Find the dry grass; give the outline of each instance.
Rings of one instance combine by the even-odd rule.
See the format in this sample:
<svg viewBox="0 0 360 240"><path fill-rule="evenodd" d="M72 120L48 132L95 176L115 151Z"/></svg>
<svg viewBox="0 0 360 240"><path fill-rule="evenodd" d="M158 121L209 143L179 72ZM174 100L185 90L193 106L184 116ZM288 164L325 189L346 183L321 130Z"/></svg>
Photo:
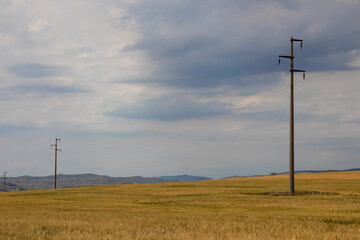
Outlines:
<svg viewBox="0 0 360 240"><path fill-rule="evenodd" d="M288 184L287 176L274 176L240 179L234 179L194 182L151 184L141 184L35 191L0 193L0 239L172 239L360 239L360 172L342 173L300 174L296 175L296 189L300 192L312 192L318 194L303 194L296 196L286 196L274 193L286 191Z"/></svg>

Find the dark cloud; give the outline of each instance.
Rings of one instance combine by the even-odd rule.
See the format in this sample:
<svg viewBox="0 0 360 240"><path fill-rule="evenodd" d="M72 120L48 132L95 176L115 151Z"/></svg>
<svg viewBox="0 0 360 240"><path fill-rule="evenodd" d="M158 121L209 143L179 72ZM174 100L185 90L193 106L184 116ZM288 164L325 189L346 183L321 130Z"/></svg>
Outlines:
<svg viewBox="0 0 360 240"><path fill-rule="evenodd" d="M164 85L183 88L209 88L227 85L235 85L247 77L260 72L276 62L278 53L275 48L266 48L262 46L266 40L257 36L247 37L248 33L243 30L238 26L245 24L236 22L236 16L249 6L253 4L252 1L239 1L224 2L220 4L216 1L183 1L179 2L155 1L150 3L144 2L130 8L128 12L140 22L140 29L145 37L133 45L125 47L123 51L140 50L146 53L150 61L160 67L155 74L139 81L145 83L157 82ZM176 34L164 34L160 31L164 25ZM233 20L231 14L235 16Z"/></svg>
<svg viewBox="0 0 360 240"><path fill-rule="evenodd" d="M225 114L230 112L230 106L225 104L219 103L214 104L209 107L205 109L200 109L203 104L196 102L184 97L174 97L164 96L164 97L153 99L148 100L143 102L139 105L127 105L107 114L107 115L115 117L120 117L134 119L156 120L159 121L169 121L181 119L185 117L188 118L202 118Z"/></svg>
<svg viewBox="0 0 360 240"><path fill-rule="evenodd" d="M136 44L125 47L124 50L142 50L146 51L150 54L152 58L160 60L165 59L172 59L177 58L188 55L195 51L198 51L205 48L212 47L214 43L213 43L212 39L204 37L198 37L194 36L193 38L189 39L173 38L169 38L163 37L155 39L156 38L150 39L144 39L136 43Z"/></svg>
<svg viewBox="0 0 360 240"><path fill-rule="evenodd" d="M0 92L1 92L3 97L7 98L12 97L16 95L20 95L35 94L44 97L51 95L58 94L84 93L89 92L86 90L78 87L70 86L62 86L51 84L20 84L18 85L17 85L1 89Z"/></svg>
<svg viewBox="0 0 360 240"><path fill-rule="evenodd" d="M17 76L27 78L38 78L51 77L59 75L62 71L57 67L41 64L25 63L23 64L17 64L7 69L9 70L7 71Z"/></svg>
<svg viewBox="0 0 360 240"><path fill-rule="evenodd" d="M296 62L304 67L309 71L328 71L351 70L359 70L355 67L349 66L349 63L353 62L358 56L352 52L360 49L360 30L351 34L343 36L341 38L333 40L329 42L325 41L320 42L312 41L316 43L311 45L311 39L309 47L305 41L303 50L299 50L299 46L296 46L295 57L296 55Z"/></svg>
<svg viewBox="0 0 360 240"><path fill-rule="evenodd" d="M277 52L263 51L259 54L258 50L230 49L224 49L221 42L213 39L201 38L196 39L178 40L171 41L170 39L145 40L127 48L127 50L135 49L139 49L147 52L151 59L159 63L162 67L157 73L157 77L153 79L150 75L147 79L138 80L144 83L151 83L156 82L163 85L184 88L209 88L227 85L237 85L251 76L260 73L274 65L277 60ZM274 82L263 82L263 84L274 84Z"/></svg>
<svg viewBox="0 0 360 240"><path fill-rule="evenodd" d="M138 20L140 30L144 38L132 45L125 47L124 51L140 50L146 53L150 61L158 67L156 73L138 81L145 83L155 83L180 88L209 88L227 85L235 85L251 76L271 67L277 60L278 55L289 55L290 49L289 36L299 37L304 40L304 49L296 52L296 63L298 68L310 71L335 71L353 69L348 65L357 57L350 53L356 46L341 48L355 43L359 38L343 38L338 41L324 42L333 36L338 36L340 28L344 33L354 30L352 23L360 21L359 14L348 15L350 11L355 13L357 6L353 9L350 5L333 2L331 8L324 8L323 3L319 3L311 9L308 4L301 4L297 1L267 1L263 0L249 1L227 1L219 3L218 1L185 1L175 2L159 0L149 2L141 1L128 9L131 16ZM257 14L263 11L263 7L269 7L268 13L252 18L251 13ZM336 19L342 18L349 24L343 27ZM287 68L281 67L276 71L288 71L288 65L284 64ZM164 25L172 34L163 34ZM263 86L275 83L263 81ZM323 9L321 13L316 12L319 7ZM321 43L316 46L308 46L314 43ZM281 20L276 16L281 12Z"/></svg>

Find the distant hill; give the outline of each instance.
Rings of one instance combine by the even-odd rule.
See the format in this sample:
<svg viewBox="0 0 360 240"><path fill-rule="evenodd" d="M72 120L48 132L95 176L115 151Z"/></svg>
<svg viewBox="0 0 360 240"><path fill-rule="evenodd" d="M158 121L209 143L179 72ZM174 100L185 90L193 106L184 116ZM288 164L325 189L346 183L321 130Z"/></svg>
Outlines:
<svg viewBox="0 0 360 240"><path fill-rule="evenodd" d="M72 175L59 174L57 177L57 188L61 188L82 187L86 186L109 185L121 184L144 183L176 182L183 181L193 181L210 180L211 178L197 176L185 175L172 176L152 177L133 176L129 177L111 177L103 175L89 174L78 174ZM8 177L6 183L6 187L7 191L26 190L49 189L54 188L54 176L35 177L31 176L21 176L19 177Z"/></svg>
<svg viewBox="0 0 360 240"><path fill-rule="evenodd" d="M211 178L199 176L185 175L150 177L135 176L127 177L111 177L103 175L89 174L77 174L71 175L59 174L57 177L57 188L61 188L82 187L86 186L109 185L121 184L144 183L178 182L183 181L194 181L211 180ZM30 176L21 176L19 177L8 177L6 183L6 191L30 190L45 189L50 189L54 188L54 176L46 176L42 177ZM335 172L341 172L360 171L360 168L352 168L354 169L340 170L307 170L295 171L295 173L312 173ZM254 175L250 176L230 176L223 179L232 178L242 178L247 177L266 176L264 175ZM281 173L276 173L276 175L287 174L289 172L283 172ZM0 183L0 191L2 191L2 180Z"/></svg>
<svg viewBox="0 0 360 240"><path fill-rule="evenodd" d="M175 176L163 176L159 177L159 178L171 181L198 181L207 180L211 180L211 178L198 176L184 175L177 175Z"/></svg>
<svg viewBox="0 0 360 240"><path fill-rule="evenodd" d="M295 173L318 173L335 172L347 172L356 171L360 171L360 168L352 168L354 169L338 170L303 170L295 171ZM223 179L238 178L255 177L264 176L268 176L266 175L256 175L244 176L234 175L236 176L231 176L223 178ZM270 175L278 175L287 174L290 172L285 172L277 173L274 172L269 174Z"/></svg>
<svg viewBox="0 0 360 240"><path fill-rule="evenodd" d="M330 172L345 172L360 171L360 168L352 168L354 169L340 170L309 170L299 171L295 171L295 173L315 173ZM287 171L286 173L288 173Z"/></svg>

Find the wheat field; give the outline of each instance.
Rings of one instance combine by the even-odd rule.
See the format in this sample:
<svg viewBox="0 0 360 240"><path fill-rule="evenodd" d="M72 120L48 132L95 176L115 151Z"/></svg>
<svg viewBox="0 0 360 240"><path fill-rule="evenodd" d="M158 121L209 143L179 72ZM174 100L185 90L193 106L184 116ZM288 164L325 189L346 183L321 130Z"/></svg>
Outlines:
<svg viewBox="0 0 360 240"><path fill-rule="evenodd" d="M289 197L286 193L288 186L288 176L284 175L235 179L214 180L197 182L163 183L153 184L135 184L50 190L44 190L0 193L0 239L124 239L355 239L360 239L360 172L297 174L295 178L296 190L299 195Z"/></svg>

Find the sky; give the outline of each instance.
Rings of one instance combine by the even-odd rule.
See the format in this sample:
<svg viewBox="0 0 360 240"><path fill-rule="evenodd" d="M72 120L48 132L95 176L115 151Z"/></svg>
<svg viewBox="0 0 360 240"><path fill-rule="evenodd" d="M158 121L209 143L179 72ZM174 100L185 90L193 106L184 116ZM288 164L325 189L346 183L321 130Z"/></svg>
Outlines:
<svg viewBox="0 0 360 240"><path fill-rule="evenodd" d="M303 49L298 42L294 43L295 69L306 70L305 81L300 73L295 73L295 170L347 169L360 167L360 31L360 2L356 0L236 0L180 0L0 0L0 172L7 171L9 176L45 176L54 174L54 148L50 146L59 138L58 173L68 174L91 173L120 177L131 176L157 176L187 174L217 178L239 175L265 174L288 171L289 151L289 60L284 58L278 66L278 55L290 55L290 37L303 39Z"/></svg>

